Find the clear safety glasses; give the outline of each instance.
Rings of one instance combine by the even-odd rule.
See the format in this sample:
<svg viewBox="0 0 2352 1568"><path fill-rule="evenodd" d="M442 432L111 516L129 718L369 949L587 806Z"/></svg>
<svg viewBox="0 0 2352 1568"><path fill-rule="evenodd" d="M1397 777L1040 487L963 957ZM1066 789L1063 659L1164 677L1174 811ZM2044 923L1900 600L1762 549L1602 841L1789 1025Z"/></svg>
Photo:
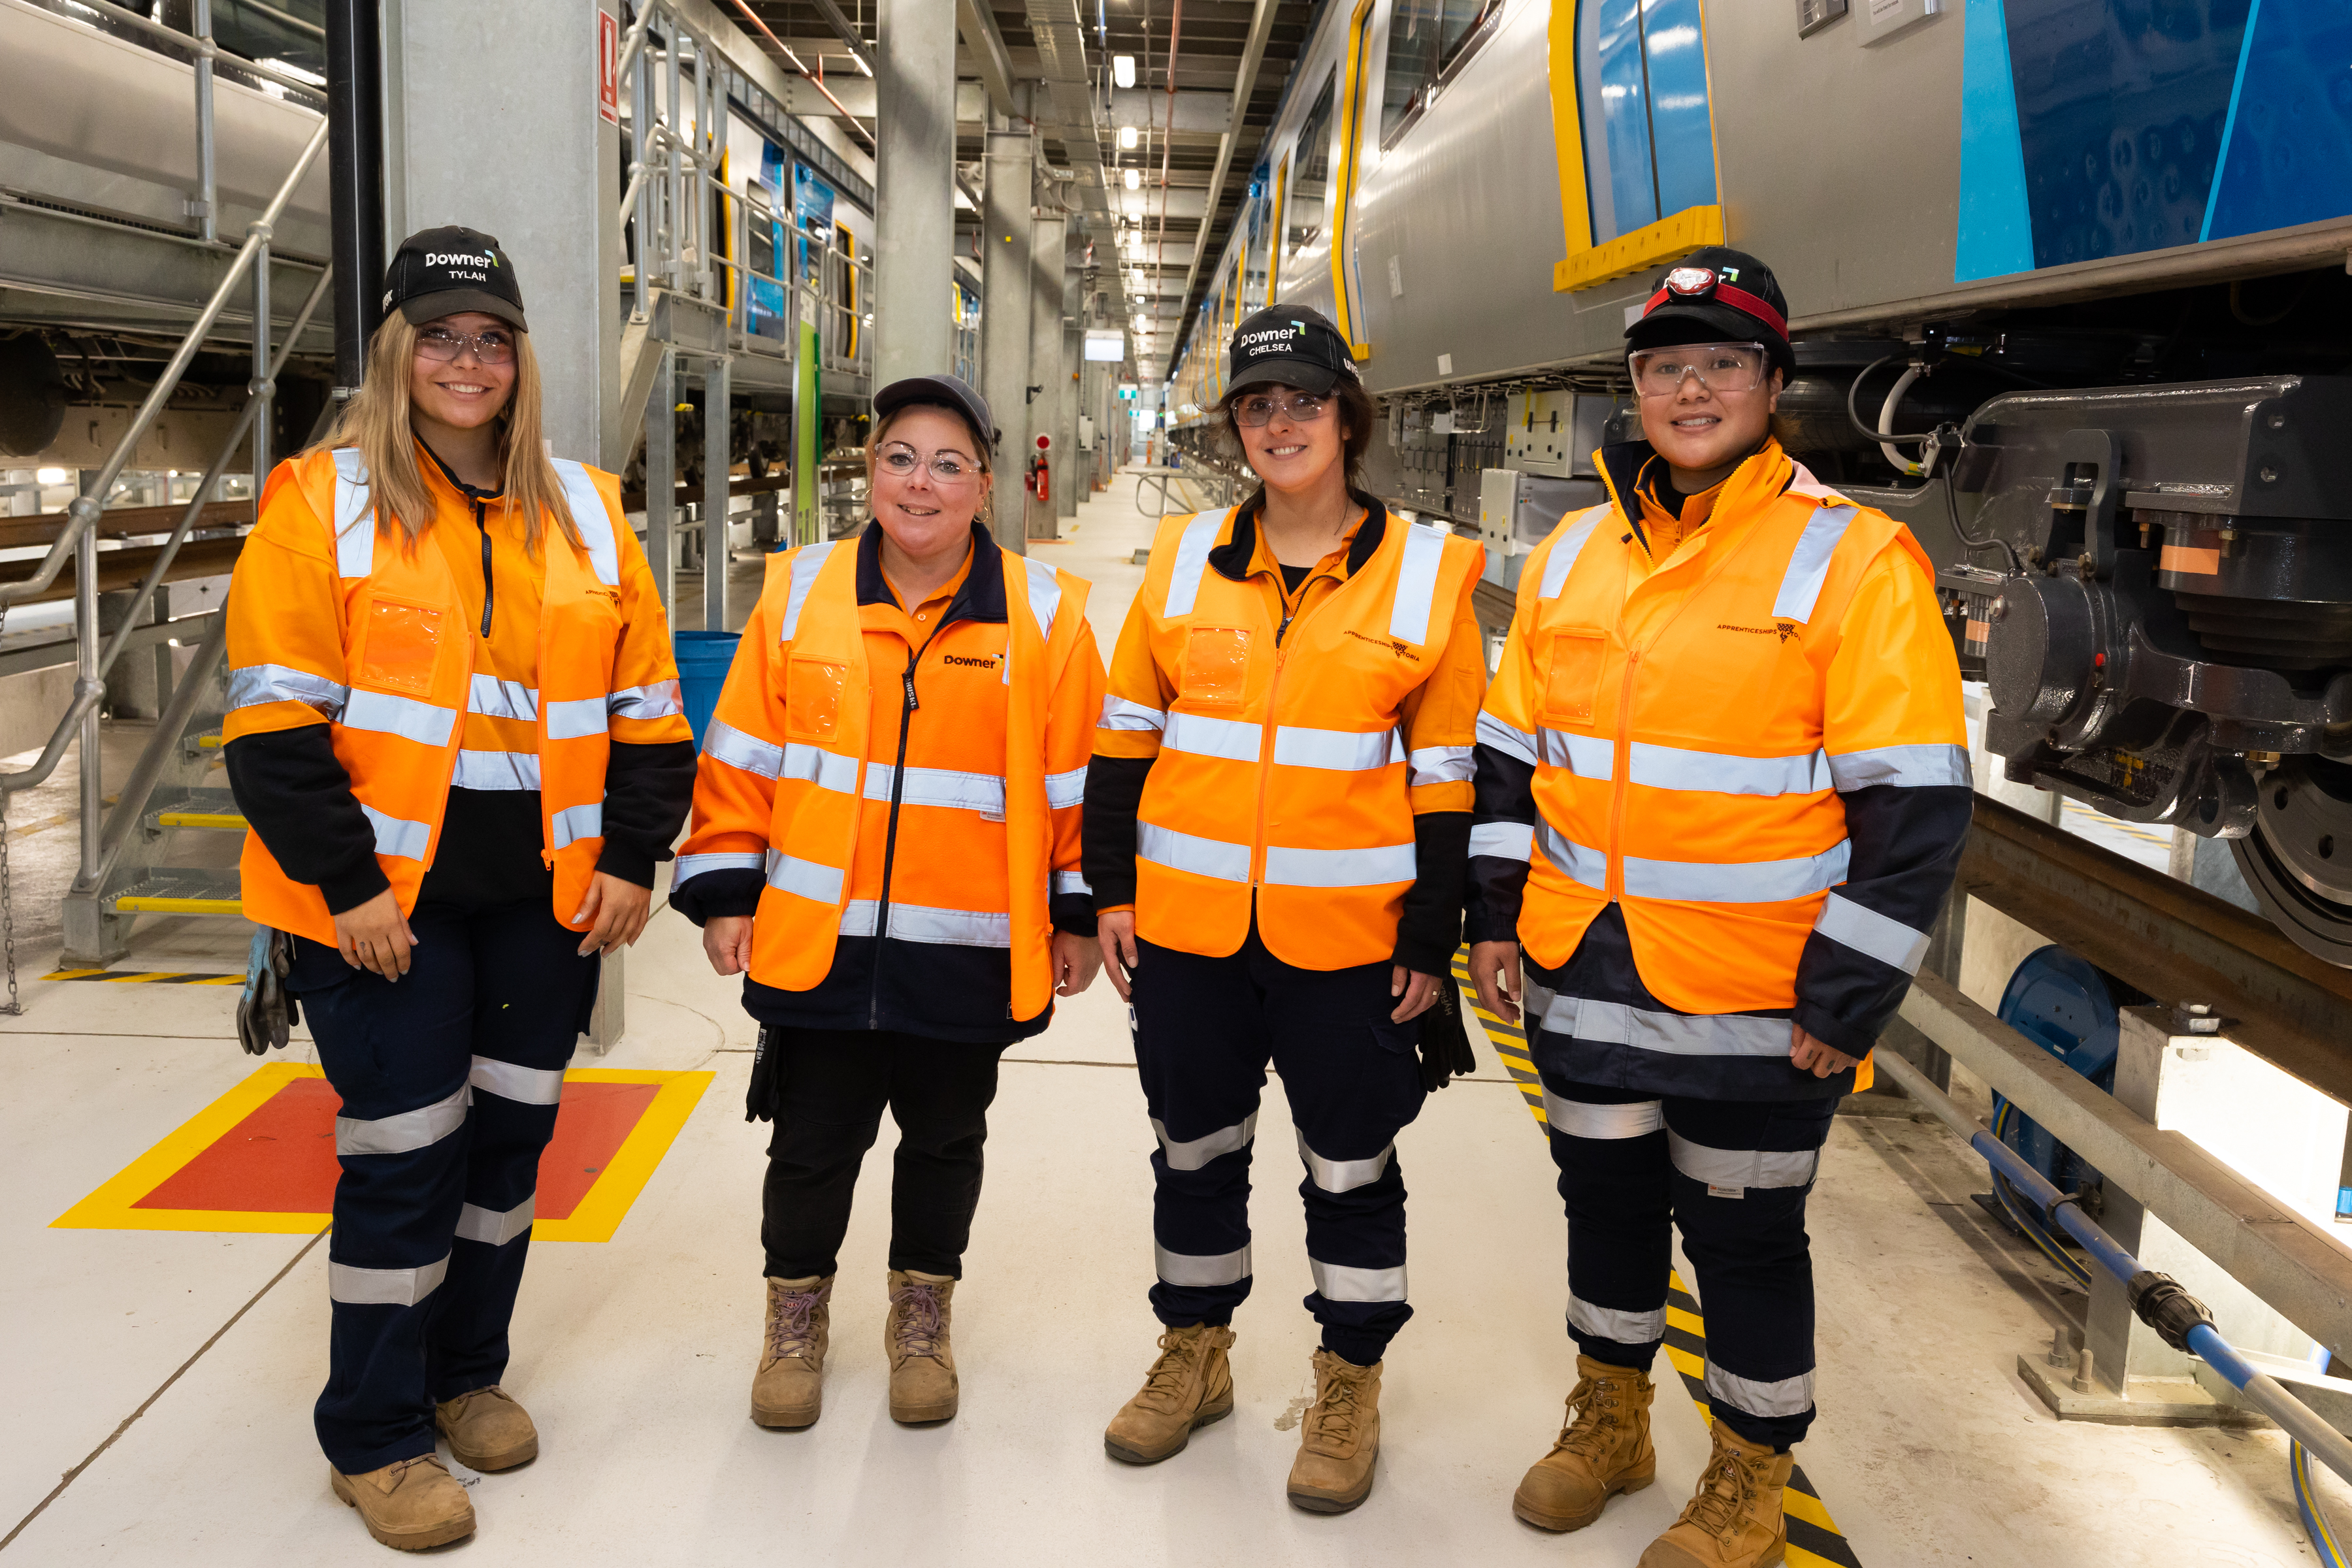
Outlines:
<svg viewBox="0 0 2352 1568"><path fill-rule="evenodd" d="M1262 395L1244 396L1234 405L1234 418L1244 427L1261 427L1270 423L1279 414L1294 423L1311 423L1322 417L1331 405L1328 397L1304 392L1294 392L1287 395Z"/></svg>
<svg viewBox="0 0 2352 1568"><path fill-rule="evenodd" d="M885 447L877 459L878 470L901 479L911 476L919 467L927 467L934 482L944 488L953 488L976 481L982 471L973 460L959 453L944 450L924 458L910 447L895 444Z"/></svg>
<svg viewBox="0 0 2352 1568"><path fill-rule="evenodd" d="M1687 378L1696 377L1701 385L1713 393L1735 395L1752 391L1761 383L1769 360L1766 349L1759 342L1676 345L1634 352L1627 357L1637 391L1643 398L1662 398L1678 395Z"/></svg>
<svg viewBox="0 0 2352 1568"><path fill-rule="evenodd" d="M486 365L503 365L514 360L515 347L512 334L505 329L492 328L478 333L469 333L435 324L422 329L417 335L416 353L421 358L438 363L455 362L470 344L478 363Z"/></svg>

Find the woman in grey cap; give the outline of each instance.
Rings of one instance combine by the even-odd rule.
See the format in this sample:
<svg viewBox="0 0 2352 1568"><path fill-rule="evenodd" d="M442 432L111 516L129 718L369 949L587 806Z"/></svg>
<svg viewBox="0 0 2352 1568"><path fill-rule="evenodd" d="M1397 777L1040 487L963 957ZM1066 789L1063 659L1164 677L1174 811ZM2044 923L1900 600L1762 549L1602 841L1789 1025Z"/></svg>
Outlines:
<svg viewBox="0 0 2352 1568"><path fill-rule="evenodd" d="M986 525L993 424L980 395L950 375L898 381L877 394L867 456L872 521L856 539L803 545L774 562L706 734L692 834L678 860L670 901L704 929L704 949L720 975L745 973L744 1006L762 1024L746 1116L774 1121L763 1200L767 1319L750 1404L761 1426L803 1428L818 1419L835 1275L859 1166L887 1106L898 1124L887 1279L890 1413L902 1423L943 1422L959 1408L949 1313L981 1187L985 1122L1003 1048L1047 1026L1054 995L1082 992L1097 972L1093 900L1079 872L1079 804L1103 683L1081 580L999 549Z"/></svg>

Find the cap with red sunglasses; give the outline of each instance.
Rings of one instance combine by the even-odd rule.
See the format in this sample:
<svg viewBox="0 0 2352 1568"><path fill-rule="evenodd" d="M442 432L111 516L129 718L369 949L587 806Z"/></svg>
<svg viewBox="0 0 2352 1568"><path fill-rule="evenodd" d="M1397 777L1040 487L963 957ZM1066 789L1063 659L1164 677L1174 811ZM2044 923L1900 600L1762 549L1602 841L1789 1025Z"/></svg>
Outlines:
<svg viewBox="0 0 2352 1568"><path fill-rule="evenodd" d="M1755 257L1728 247L1710 247L1695 252L1670 269L1624 335L1630 350L1716 342L1754 342L1763 344L1772 363L1793 378L1796 363L1788 335L1787 301L1769 267Z"/></svg>

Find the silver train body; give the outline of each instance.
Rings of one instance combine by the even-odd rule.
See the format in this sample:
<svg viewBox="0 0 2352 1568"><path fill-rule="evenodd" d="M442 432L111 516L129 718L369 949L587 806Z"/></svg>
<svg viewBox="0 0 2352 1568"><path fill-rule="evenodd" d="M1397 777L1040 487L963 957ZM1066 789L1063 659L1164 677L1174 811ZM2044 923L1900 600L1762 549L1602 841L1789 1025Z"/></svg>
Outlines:
<svg viewBox="0 0 2352 1568"><path fill-rule="evenodd" d="M1561 514L1598 497L1589 453L1629 419L1622 331L1675 258L1721 242L1763 257L1786 289L1801 369L1780 401L1791 447L1825 479L1906 521L1936 560L1964 671L1990 685L1989 742L2009 774L2125 817L2225 839L2265 913L2308 952L2352 966L2352 10L2336 0L2267 0L2258 7L2146 5L2128 0L1343 0L1325 7L1276 119L1242 215L1170 379L1171 439L1225 463L1211 417L1231 323L1268 302L1309 303L1340 323L1388 416L1370 464L1375 487L1402 504L1481 528L1496 590Z"/></svg>

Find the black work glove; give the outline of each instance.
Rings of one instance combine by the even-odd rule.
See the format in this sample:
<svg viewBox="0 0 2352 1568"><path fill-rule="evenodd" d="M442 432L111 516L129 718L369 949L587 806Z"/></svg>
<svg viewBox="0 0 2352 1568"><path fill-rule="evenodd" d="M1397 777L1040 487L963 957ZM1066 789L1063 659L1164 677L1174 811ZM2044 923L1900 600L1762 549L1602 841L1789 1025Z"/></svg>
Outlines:
<svg viewBox="0 0 2352 1568"><path fill-rule="evenodd" d="M1467 1075L1475 1070L1475 1058L1467 1035L1457 986L1450 974L1439 975L1436 1000L1418 1018L1421 1078L1425 1090L1433 1091L1445 1087L1453 1076Z"/></svg>
<svg viewBox="0 0 2352 1568"><path fill-rule="evenodd" d="M774 1115L780 1087L780 1063L778 1054L772 1047L770 1028L763 1025L759 1030L746 1100L746 1121L772 1121Z"/></svg>
<svg viewBox="0 0 2352 1568"><path fill-rule="evenodd" d="M292 963L291 939L287 933L265 926L257 931L249 950L247 973L236 1012L236 1027L241 1046L247 1054L261 1056L288 1045L291 1026L299 1022L299 1003L283 986Z"/></svg>

